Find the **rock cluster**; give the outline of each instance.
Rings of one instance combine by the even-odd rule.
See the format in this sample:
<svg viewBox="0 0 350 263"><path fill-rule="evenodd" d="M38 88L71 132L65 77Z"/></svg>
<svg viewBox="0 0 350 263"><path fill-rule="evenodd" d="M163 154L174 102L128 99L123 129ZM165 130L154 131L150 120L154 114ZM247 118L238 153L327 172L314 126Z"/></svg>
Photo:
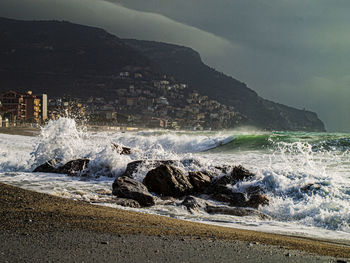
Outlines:
<svg viewBox="0 0 350 263"><path fill-rule="evenodd" d="M232 191L232 186L241 181L250 179L255 176L242 166L234 166L214 167L225 175L216 175L208 171L192 171L187 174L175 166L179 166L180 162L171 160L154 160L150 161L142 160L137 160L129 163L124 173L115 180L112 186L113 190L112 193L117 198L114 202L123 206L138 207L147 207L163 203L168 199L172 199L176 200L183 199L179 204L186 207L190 212L194 213L200 210L210 213L218 213L239 216L244 216L248 215L255 216L265 220L269 217L257 210L260 206L269 205L269 198L264 194L264 190L258 186L253 186L249 187L243 192ZM72 176L89 176L89 159L75 159L63 165L58 165L59 160L51 160L37 167L33 172L37 172L60 173ZM148 170L148 171L142 183L136 180L133 176L141 167ZM119 154L130 154L132 149L123 149L123 147L112 145L117 149ZM220 205L209 200L220 202ZM174 200L168 203L174 204ZM183 162L189 162L188 159Z"/></svg>

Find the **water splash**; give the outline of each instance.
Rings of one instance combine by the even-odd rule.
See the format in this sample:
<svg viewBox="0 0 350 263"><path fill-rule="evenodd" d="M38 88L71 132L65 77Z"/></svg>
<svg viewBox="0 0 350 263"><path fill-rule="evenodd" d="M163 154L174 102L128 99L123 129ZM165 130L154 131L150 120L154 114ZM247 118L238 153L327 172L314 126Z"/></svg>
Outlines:
<svg viewBox="0 0 350 263"><path fill-rule="evenodd" d="M78 130L76 123L73 119L63 117L56 120L50 120L47 125L43 127L39 136L39 140L37 145L34 150L31 154L34 159L34 164L41 164L49 160L54 159L58 159L63 163L68 161L79 157L84 154L84 150L87 148L83 141L83 132Z"/></svg>
<svg viewBox="0 0 350 263"><path fill-rule="evenodd" d="M269 155L269 164L257 172L272 201L270 205L264 208L263 211L271 215L277 220L285 222L288 221L299 224L349 232L350 228L350 213L349 176L343 173L344 170L350 171L350 165L344 160L349 158L348 154L344 152L329 151L321 150L315 150L312 144L305 142L298 142L290 143L280 142L276 144L276 150Z"/></svg>

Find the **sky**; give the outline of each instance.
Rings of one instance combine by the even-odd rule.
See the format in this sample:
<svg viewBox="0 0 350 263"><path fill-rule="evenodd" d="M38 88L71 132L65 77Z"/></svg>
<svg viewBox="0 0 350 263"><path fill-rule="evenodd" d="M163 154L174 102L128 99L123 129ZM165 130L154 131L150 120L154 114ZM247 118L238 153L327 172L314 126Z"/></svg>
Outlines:
<svg viewBox="0 0 350 263"><path fill-rule="evenodd" d="M120 37L160 41L188 46L198 51L206 64L245 83L262 97L294 107L315 111L325 123L328 131L350 132L350 1L345 0L187 0L11 0L0 0L0 16L19 19L64 20L82 24L101 27Z"/></svg>

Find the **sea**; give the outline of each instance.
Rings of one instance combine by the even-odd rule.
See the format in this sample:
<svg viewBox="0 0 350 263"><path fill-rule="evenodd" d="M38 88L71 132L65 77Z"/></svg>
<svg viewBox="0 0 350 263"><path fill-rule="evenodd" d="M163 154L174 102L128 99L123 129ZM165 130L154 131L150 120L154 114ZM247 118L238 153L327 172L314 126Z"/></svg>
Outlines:
<svg viewBox="0 0 350 263"><path fill-rule="evenodd" d="M211 131L184 131L150 130L124 132L114 131L89 131L84 127L78 126L72 118L61 118L48 123L37 136L27 136L0 134L0 182L39 192L76 200L82 200L98 205L108 206L209 224L281 234L350 242L350 134L340 133L285 132L268 132L250 128L235 130ZM158 205L148 208L125 208L112 203L112 184L116 177L120 176L126 168L127 164L136 160L178 160L183 171L211 170L214 166L229 165L241 165L256 175L249 180L240 182L232 187L232 191L242 191L251 186L261 186L270 200L270 205L258 208L262 212L268 215L272 218L263 220L250 216L244 217L216 214L208 214L204 211L190 212L178 202L172 205ZM33 169L39 165L54 158L59 158L62 163L82 157L90 159L89 167L92 172L91 177L73 177L63 174L41 173L32 173ZM130 155L117 155L111 146L112 143L132 148L134 152ZM137 180L142 181L148 170L140 168L134 176ZM114 178L106 177L104 172L106 167L112 172Z"/></svg>

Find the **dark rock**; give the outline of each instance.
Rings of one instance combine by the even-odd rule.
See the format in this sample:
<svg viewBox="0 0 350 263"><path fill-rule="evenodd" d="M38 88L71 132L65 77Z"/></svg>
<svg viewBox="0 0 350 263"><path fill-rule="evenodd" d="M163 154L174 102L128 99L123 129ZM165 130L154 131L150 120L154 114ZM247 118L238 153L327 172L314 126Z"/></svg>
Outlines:
<svg viewBox="0 0 350 263"><path fill-rule="evenodd" d="M118 145L119 144L112 143L112 147L116 150L118 154L123 155L129 155L133 153L133 150L131 148Z"/></svg>
<svg viewBox="0 0 350 263"><path fill-rule="evenodd" d="M225 185L216 184L212 184L207 190L208 193L211 194L225 194L230 195L232 192L232 190L228 187Z"/></svg>
<svg viewBox="0 0 350 263"><path fill-rule="evenodd" d="M90 163L89 168L86 172L88 172L85 174L92 175L97 178L101 176L112 178L116 176L112 173L112 168L109 166L104 164L98 163Z"/></svg>
<svg viewBox="0 0 350 263"><path fill-rule="evenodd" d="M269 205L269 198L264 194L254 194L252 195L251 195L248 202L247 201L247 206L250 207L255 208L257 209L260 205L262 206Z"/></svg>
<svg viewBox="0 0 350 263"><path fill-rule="evenodd" d="M136 200L141 206L151 206L155 204L154 198L153 197L148 191L146 187L141 183L133 179L123 176L116 179L113 184L113 195L124 198Z"/></svg>
<svg viewBox="0 0 350 263"><path fill-rule="evenodd" d="M180 170L176 168L169 165L160 165L160 166L148 172L143 181L143 183L147 186L148 190L155 193L163 196L167 196L180 197L192 192L193 191L193 187L184 173Z"/></svg>
<svg viewBox="0 0 350 263"><path fill-rule="evenodd" d="M83 159L78 159L70 161L65 164L64 165L57 168L57 173L66 174L70 176L87 176L87 168L90 160L85 158L81 158Z"/></svg>
<svg viewBox="0 0 350 263"><path fill-rule="evenodd" d="M243 180L248 179L254 176L254 174L250 173L248 170L241 166L235 166L230 173L222 176L214 180L213 183L217 185L221 185L234 184L238 182Z"/></svg>
<svg viewBox="0 0 350 263"><path fill-rule="evenodd" d="M125 171L122 175L122 176L126 176L132 178L133 178L133 175L139 168L140 167L144 166L150 169L150 170L157 166L162 165L172 165L177 164L177 162L172 160L136 160L138 161L134 161L127 164L127 167Z"/></svg>
<svg viewBox="0 0 350 263"><path fill-rule="evenodd" d="M264 191L259 187L252 187L247 189L246 193L238 192L234 192L228 187L224 185L215 185L215 187L211 187L211 198L217 201L227 203L231 206L240 207L250 207L257 208L261 205L269 205L269 198L264 194L260 192Z"/></svg>
<svg viewBox="0 0 350 263"><path fill-rule="evenodd" d="M57 167L58 163L59 165L59 160L55 159L48 161L45 163L35 168L33 172L34 172L57 173L70 175L71 176L86 176L87 174L87 168L90 160L88 159L82 158L84 159L78 159L70 161L63 165Z"/></svg>
<svg viewBox="0 0 350 263"><path fill-rule="evenodd" d="M240 207L246 207L248 204L248 198L246 194L239 192L232 192L232 191L229 193L218 193L211 195L212 199L216 200L217 201L229 203L231 206Z"/></svg>
<svg viewBox="0 0 350 263"><path fill-rule="evenodd" d="M236 166L232 169L231 174L232 178L237 182L238 181L240 181L254 177L254 174L249 171L240 165L238 166Z"/></svg>
<svg viewBox="0 0 350 263"><path fill-rule="evenodd" d="M192 196L187 196L181 204L182 205L186 207L188 211L193 212L198 212L199 207L200 208L205 210L208 205L210 205L209 201L207 201L203 199Z"/></svg>
<svg viewBox="0 0 350 263"><path fill-rule="evenodd" d="M259 218L260 219L271 219L271 217L259 211L252 208L235 207L223 206L208 206L207 205L206 210L208 213L217 214L224 214L236 216L255 216Z"/></svg>
<svg viewBox="0 0 350 263"><path fill-rule="evenodd" d="M248 195L248 196L256 194L263 194L265 193L264 189L259 186L250 186L245 190Z"/></svg>
<svg viewBox="0 0 350 263"><path fill-rule="evenodd" d="M210 186L211 180L210 176L209 176L203 172L199 172L189 172L188 178L190 182L193 186L194 187L194 191L199 192L203 191L206 188Z"/></svg>
<svg viewBox="0 0 350 263"><path fill-rule="evenodd" d="M43 164L40 165L33 170L33 172L53 173L57 173L57 167L60 161L59 159L53 159L48 161Z"/></svg>
<svg viewBox="0 0 350 263"><path fill-rule="evenodd" d="M141 160L137 160L139 161L135 161L128 163L126 169L122 175L123 176L130 177L128 178L133 178L133 174L136 172L140 165L141 165L145 162Z"/></svg>
<svg viewBox="0 0 350 263"><path fill-rule="evenodd" d="M140 204L136 200L124 198L115 198L117 199L113 199L113 203L121 206L128 207L136 208L140 208Z"/></svg>
<svg viewBox="0 0 350 263"><path fill-rule="evenodd" d="M227 173L231 170L232 170L233 167L228 165L225 165L221 166L215 166L214 168L222 172L223 173Z"/></svg>
<svg viewBox="0 0 350 263"><path fill-rule="evenodd" d="M208 170L204 170L206 171L201 171L201 172L210 177L211 181L215 178L219 176L218 175L216 172Z"/></svg>
<svg viewBox="0 0 350 263"><path fill-rule="evenodd" d="M102 165L97 165L92 161L91 163L89 159L84 158L80 159L72 160L63 165L59 165L60 159L55 159L51 160L35 168L33 172L37 172L54 173L66 174L70 176L86 176L93 175L97 177L101 176L114 177L110 167ZM90 163L90 168L89 166Z"/></svg>
<svg viewBox="0 0 350 263"><path fill-rule="evenodd" d="M232 178L230 174L226 174L228 175L224 175L220 177L218 177L213 180L213 184L216 185L224 185L231 184L235 182Z"/></svg>

